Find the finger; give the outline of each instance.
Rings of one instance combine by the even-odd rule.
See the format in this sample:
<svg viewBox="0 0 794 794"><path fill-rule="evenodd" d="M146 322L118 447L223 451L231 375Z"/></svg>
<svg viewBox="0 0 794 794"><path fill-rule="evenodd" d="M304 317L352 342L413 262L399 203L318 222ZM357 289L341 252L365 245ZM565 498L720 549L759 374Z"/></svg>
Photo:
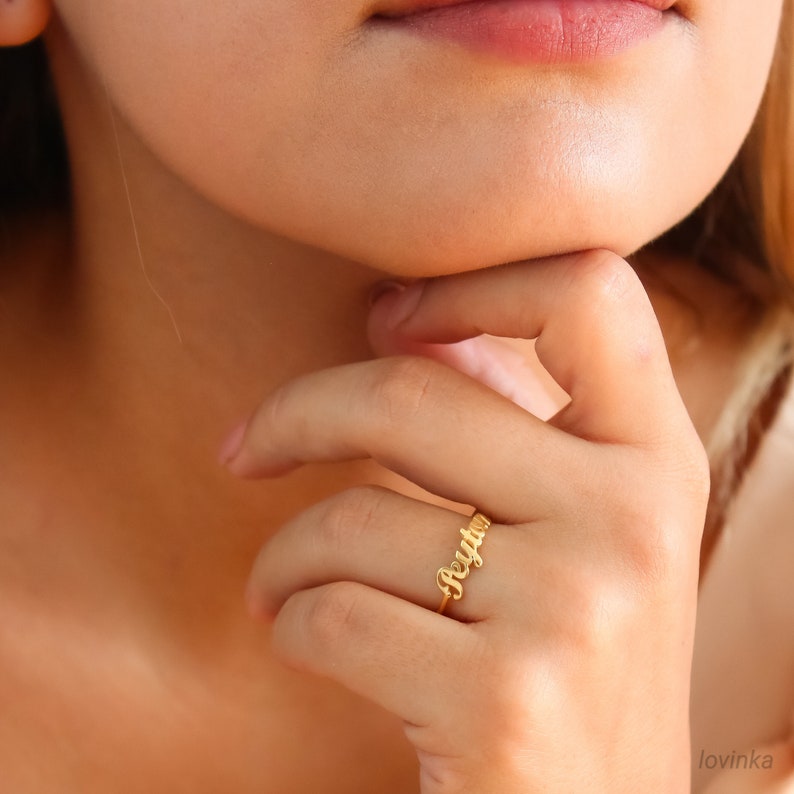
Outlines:
<svg viewBox="0 0 794 794"><path fill-rule="evenodd" d="M281 528L262 549L253 567L247 591L249 608L254 615L273 616L293 593L338 581L356 581L434 611L440 606L443 594L436 581L439 568L449 566L461 549L461 529L468 529L470 518L436 506L417 501L378 486L360 486L333 496L307 509ZM444 614L459 620L474 621L486 619L505 598L503 584L494 576L485 576L486 572L507 570L515 559L517 538L511 528L492 525L477 552L479 560L470 566L470 573L461 584L465 597L450 600Z"/></svg>
<svg viewBox="0 0 794 794"><path fill-rule="evenodd" d="M273 625L272 640L274 652L291 667L331 679L414 725L452 728L455 723L455 704L461 696L449 689L470 678L471 670L482 644L470 625L457 622L358 583L342 582L296 593L284 604Z"/></svg>
<svg viewBox="0 0 794 794"><path fill-rule="evenodd" d="M237 455L226 465L237 476L266 476L281 473L302 463L369 457L431 492L461 504L474 504L498 523L517 523L547 516L572 502L567 482L560 482L559 471L566 470L572 479L592 465L587 444L548 425L486 387L448 367L421 357L399 357L352 364L309 374L287 383L262 404L248 425Z"/></svg>
<svg viewBox="0 0 794 794"><path fill-rule="evenodd" d="M388 356L409 354L428 357L445 364L479 381L541 419L547 420L556 414L570 400L542 368L532 350L518 351L505 340L485 335L451 344L429 344L405 337L391 331L381 322L376 321L380 314L372 314L369 326L370 342L374 352L380 356Z"/></svg>
<svg viewBox="0 0 794 794"><path fill-rule="evenodd" d="M593 251L580 254L506 266L417 282L401 292L393 291L384 295L374 304L372 322L383 324L404 336L427 343L449 343L486 333L498 336L537 338L536 349L542 364L572 399L558 426L593 440L630 443L664 440L672 422L688 421L672 376L662 334L645 290L629 264L607 251Z"/></svg>

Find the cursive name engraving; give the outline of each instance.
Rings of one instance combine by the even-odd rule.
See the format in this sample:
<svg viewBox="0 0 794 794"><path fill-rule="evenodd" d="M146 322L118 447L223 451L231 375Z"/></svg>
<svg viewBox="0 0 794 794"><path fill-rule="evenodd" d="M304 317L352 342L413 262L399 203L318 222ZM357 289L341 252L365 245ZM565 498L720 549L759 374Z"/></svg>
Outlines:
<svg viewBox="0 0 794 794"><path fill-rule="evenodd" d="M440 568L437 574L437 584L446 599L461 600L463 593L462 581L469 575L472 566L478 568L483 565L482 557L478 551L484 540L487 528L492 522L480 513L475 513L470 522L468 527L460 529L461 538L460 548L456 551L455 559L449 566Z"/></svg>

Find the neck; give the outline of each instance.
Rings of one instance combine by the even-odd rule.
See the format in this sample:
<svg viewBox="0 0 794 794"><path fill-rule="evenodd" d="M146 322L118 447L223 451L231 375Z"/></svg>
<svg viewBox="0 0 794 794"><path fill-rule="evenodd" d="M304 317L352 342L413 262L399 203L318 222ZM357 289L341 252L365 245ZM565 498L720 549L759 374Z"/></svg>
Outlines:
<svg viewBox="0 0 794 794"><path fill-rule="evenodd" d="M365 333L368 289L385 274L256 229L207 203L154 158L61 40L51 42L73 166L73 214L61 248L40 271L28 270L28 310L45 331L25 342L30 378L40 384L22 409L34 428L52 418L43 442L40 459L28 448L32 476L41 481L42 458L47 461L49 505L40 502L39 528L48 533L57 513L75 516L63 545L104 567L114 588L128 587L129 595L162 619L163 603L169 603L175 625L185 626L200 612L203 624L243 615L243 588L257 548L280 524L303 507L362 478L366 464L308 467L282 479L255 484L236 482L216 461L222 438L274 388L301 373L371 357ZM42 290L49 290L59 273L52 300L41 302ZM69 472L67 485L58 471ZM42 357L43 348L58 353Z"/></svg>

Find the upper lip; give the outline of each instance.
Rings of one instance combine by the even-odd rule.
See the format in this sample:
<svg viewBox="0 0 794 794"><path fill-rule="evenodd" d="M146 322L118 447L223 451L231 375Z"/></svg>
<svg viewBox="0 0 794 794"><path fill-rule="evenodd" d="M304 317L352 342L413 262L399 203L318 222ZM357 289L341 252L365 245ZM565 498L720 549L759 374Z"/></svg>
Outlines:
<svg viewBox="0 0 794 794"><path fill-rule="evenodd" d="M457 5L462 5L483 0L385 0L377 2L371 12L370 16L391 17L399 17L434 9ZM626 2L638 2L660 11L666 11L672 8L679 0L626 0Z"/></svg>

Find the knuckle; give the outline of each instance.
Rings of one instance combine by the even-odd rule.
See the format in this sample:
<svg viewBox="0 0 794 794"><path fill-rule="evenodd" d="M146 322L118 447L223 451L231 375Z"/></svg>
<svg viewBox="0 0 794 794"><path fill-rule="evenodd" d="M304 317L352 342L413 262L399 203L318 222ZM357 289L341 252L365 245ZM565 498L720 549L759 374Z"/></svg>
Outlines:
<svg viewBox="0 0 794 794"><path fill-rule="evenodd" d="M404 425L419 416L425 411L439 373L438 365L429 359L418 357L403 356L388 360L377 375L374 390L375 402L383 425L388 429L400 430Z"/></svg>
<svg viewBox="0 0 794 794"><path fill-rule="evenodd" d="M666 348L648 295L638 275L628 263L612 252L598 250L582 253L571 265L571 296L576 314L599 327L601 336L618 344L628 360L640 365L666 357Z"/></svg>
<svg viewBox="0 0 794 794"><path fill-rule="evenodd" d="M653 502L639 498L635 501L623 505L615 525L622 551L621 561L625 568L628 580L637 593L659 593L679 584L683 575L687 572L696 555L687 540L687 534L681 525L681 519L669 501L665 505L660 502L657 495Z"/></svg>
<svg viewBox="0 0 794 794"><path fill-rule="evenodd" d="M627 592L615 579L600 571L580 570L567 572L563 604L567 605L564 614L559 620L559 625L568 648L593 658L614 645L620 638L624 624L622 618L629 610Z"/></svg>
<svg viewBox="0 0 794 794"><path fill-rule="evenodd" d="M699 444L691 451L680 448L675 461L660 464L657 453L650 455L646 450L636 449L628 459L613 458L612 465L605 466L606 479L602 478L600 492L589 491L590 515L601 515L600 523L605 537L611 538L607 548L613 550L618 575L630 586L648 592L679 585L697 560L709 491L708 461Z"/></svg>
<svg viewBox="0 0 794 794"><path fill-rule="evenodd" d="M384 495L384 489L373 485L360 485L342 492L330 498L325 504L320 518L317 536L322 546L341 549L348 549L355 538L367 533L372 524L373 518Z"/></svg>
<svg viewBox="0 0 794 794"><path fill-rule="evenodd" d="M644 583L653 587L680 585L691 571L698 568L701 538L705 523L710 491L710 469L708 459L700 444L689 451L682 451L661 475L648 479L656 486L654 492L636 498L634 502L624 506L623 529L630 561Z"/></svg>
<svg viewBox="0 0 794 794"><path fill-rule="evenodd" d="M634 574L633 580L639 583L645 590L650 589L655 591L675 580L675 575L680 568L681 552L680 534L675 531L668 519L645 517L643 524L635 526L633 534L627 534L626 554L625 558Z"/></svg>
<svg viewBox="0 0 794 794"><path fill-rule="evenodd" d="M501 647L499 657L493 660L485 675L478 678L478 687L488 706L479 717L475 728L478 744L487 750L488 758L499 759L501 767L506 769L523 763L535 742L531 734L538 724L550 724L558 718L559 701L557 695L559 669L551 649L516 645L515 641Z"/></svg>
<svg viewBox="0 0 794 794"><path fill-rule="evenodd" d="M639 279L632 267L624 260L612 252L604 250L593 250L581 254L573 264L576 280L583 285L582 299L587 300L592 310L598 310L603 304L612 304L625 300L626 296L642 286Z"/></svg>

